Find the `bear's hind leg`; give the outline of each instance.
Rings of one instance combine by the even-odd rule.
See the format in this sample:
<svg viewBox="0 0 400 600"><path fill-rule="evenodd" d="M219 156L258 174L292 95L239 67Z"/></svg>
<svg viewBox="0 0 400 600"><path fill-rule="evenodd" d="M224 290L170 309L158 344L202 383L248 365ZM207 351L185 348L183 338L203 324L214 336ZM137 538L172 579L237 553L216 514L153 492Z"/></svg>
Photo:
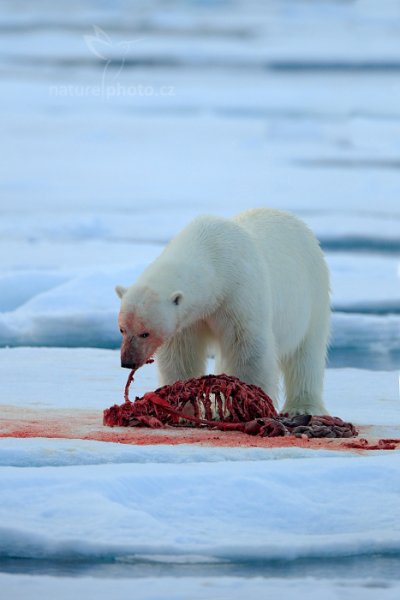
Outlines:
<svg viewBox="0 0 400 600"><path fill-rule="evenodd" d="M170 385L179 380L189 379L195 377L200 377L205 374L208 340L207 332L201 324L197 324L183 330L175 335L172 339L164 344L158 351L156 355L160 385Z"/></svg>
<svg viewBox="0 0 400 600"><path fill-rule="evenodd" d="M285 382L286 400L281 413L288 413L291 415L303 414L320 415L329 414L322 399L326 355L327 337L320 332L320 335L315 334L307 336L293 354L287 357L282 360L282 368Z"/></svg>

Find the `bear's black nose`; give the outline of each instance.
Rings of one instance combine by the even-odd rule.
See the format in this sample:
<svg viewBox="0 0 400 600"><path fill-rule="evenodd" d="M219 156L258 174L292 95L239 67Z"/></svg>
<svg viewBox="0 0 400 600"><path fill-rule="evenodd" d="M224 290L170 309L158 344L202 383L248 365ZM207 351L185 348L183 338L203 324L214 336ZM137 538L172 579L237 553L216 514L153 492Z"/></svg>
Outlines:
<svg viewBox="0 0 400 600"><path fill-rule="evenodd" d="M126 368L131 369L131 370L136 368L136 363L124 361L121 361L121 366L122 368Z"/></svg>

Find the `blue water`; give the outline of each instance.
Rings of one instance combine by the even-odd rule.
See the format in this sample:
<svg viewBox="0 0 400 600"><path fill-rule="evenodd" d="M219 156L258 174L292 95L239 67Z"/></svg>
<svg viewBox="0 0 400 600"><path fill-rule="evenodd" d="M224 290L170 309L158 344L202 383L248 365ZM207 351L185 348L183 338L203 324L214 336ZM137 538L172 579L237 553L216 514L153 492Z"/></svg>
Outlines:
<svg viewBox="0 0 400 600"><path fill-rule="evenodd" d="M0 572L12 574L47 575L71 577L86 576L104 578L136 578L172 576L177 577L213 577L217 576L252 577L260 577L293 578L306 577L344 579L400 580L400 555L377 555L351 556L343 558L287 560L272 561L189 564L160 563L141 560L133 561L128 563L100 561L93 562L79 561L67 562L21 559L0 559Z"/></svg>

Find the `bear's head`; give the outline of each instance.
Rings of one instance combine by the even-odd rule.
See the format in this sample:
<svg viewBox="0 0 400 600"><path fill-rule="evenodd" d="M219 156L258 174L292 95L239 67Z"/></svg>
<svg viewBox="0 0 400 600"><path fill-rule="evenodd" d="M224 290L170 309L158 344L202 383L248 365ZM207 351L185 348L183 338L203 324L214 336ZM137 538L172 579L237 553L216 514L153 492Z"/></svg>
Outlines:
<svg viewBox="0 0 400 600"><path fill-rule="evenodd" d="M121 301L121 306L118 320L121 333L123 337L121 348L121 366L127 368L136 370L147 362L161 345L166 341L177 331L179 322L179 308L182 298L182 293L177 291L163 298L159 293L146 286L133 285L129 289L122 286L116 286L116 292Z"/></svg>

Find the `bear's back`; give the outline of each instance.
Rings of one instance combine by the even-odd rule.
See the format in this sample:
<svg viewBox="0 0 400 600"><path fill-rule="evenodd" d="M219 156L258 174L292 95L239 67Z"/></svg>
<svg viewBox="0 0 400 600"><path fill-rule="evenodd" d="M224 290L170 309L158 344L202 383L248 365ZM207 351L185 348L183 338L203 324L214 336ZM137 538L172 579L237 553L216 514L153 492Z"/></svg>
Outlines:
<svg viewBox="0 0 400 600"><path fill-rule="evenodd" d="M306 272L312 276L316 274L315 270L327 272L325 260L318 241L312 232L304 222L295 216L287 212L266 208L258 208L245 211L235 216L232 220L246 230L252 237L257 246L272 268L288 267L288 263L295 268L303 269L303 276Z"/></svg>
<svg viewBox="0 0 400 600"><path fill-rule="evenodd" d="M265 276L270 284L270 299L273 311L278 322L286 325L280 329L288 329L288 336L294 325L288 317L289 314L302 315L301 321L305 323L310 319L313 310L318 310L318 306L329 306L329 274L323 253L315 236L305 223L290 213L273 209L249 209L232 219L247 231L251 236L265 262Z"/></svg>

